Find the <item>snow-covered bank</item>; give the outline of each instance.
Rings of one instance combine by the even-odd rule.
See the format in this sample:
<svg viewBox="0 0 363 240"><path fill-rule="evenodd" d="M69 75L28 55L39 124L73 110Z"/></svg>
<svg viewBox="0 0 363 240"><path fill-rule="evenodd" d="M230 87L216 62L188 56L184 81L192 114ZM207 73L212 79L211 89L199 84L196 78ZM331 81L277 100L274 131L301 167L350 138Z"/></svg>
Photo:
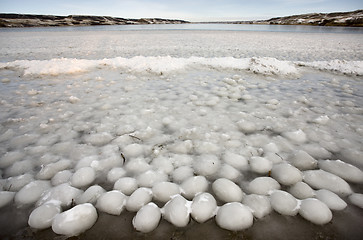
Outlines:
<svg viewBox="0 0 363 240"><path fill-rule="evenodd" d="M329 58L340 51L338 42L323 48L320 41L310 47L319 50L323 58L314 62L308 57L299 59L302 49L288 57L236 57L226 48L219 49L219 54L211 53L213 43L206 41L205 46L192 57L190 47L174 55L174 49L181 50L180 46L165 48L166 56L140 55L140 49L132 49L133 42L118 52L115 45L100 45L106 53L97 57L81 56L85 49L74 49L77 59L67 53L55 59L51 48L38 48L43 58L35 60L20 51L9 53L15 47L8 43L4 49L9 55L1 58L0 107L0 207L14 206L31 208L27 221L32 229L52 229L56 233L72 236L89 230L103 214L118 216L132 211L132 224L137 231L152 232L166 220L179 229L189 225L191 220L206 225L210 219L223 229L235 231L251 228L268 219L270 215L296 216L318 225L327 224L344 210L361 211L363 165L362 160L362 112L363 92L361 51L358 43L356 56L348 60L334 60ZM199 33L214 40L219 39L221 32ZM191 33L189 41L180 44L185 46L199 39L200 34ZM160 48L159 42L148 45L149 49ZM34 37L22 33L20 38L29 40ZM278 49L269 49L266 55L278 53ZM165 32L153 36L165 40ZM115 50L119 57L110 57L111 50ZM53 34L43 42L54 42ZM352 47L362 40L353 38ZM119 54L130 50L131 56ZM240 44L240 39L235 38L236 45ZM145 36L142 31L134 35ZM270 42L274 47L281 43ZM84 217L89 221L78 221ZM259 34L245 34L250 37ZM21 42L18 38L13 44Z"/></svg>

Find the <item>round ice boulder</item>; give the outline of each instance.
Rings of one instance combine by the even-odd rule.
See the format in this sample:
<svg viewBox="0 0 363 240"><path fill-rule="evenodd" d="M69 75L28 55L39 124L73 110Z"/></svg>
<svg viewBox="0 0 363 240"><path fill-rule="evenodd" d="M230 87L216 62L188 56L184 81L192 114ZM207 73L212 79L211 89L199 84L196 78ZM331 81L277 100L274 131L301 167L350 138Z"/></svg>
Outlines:
<svg viewBox="0 0 363 240"><path fill-rule="evenodd" d="M289 164L285 163L278 163L280 164L275 164L272 168L271 172L271 176L281 184L286 185L292 185L302 180L302 173L296 168Z"/></svg>
<svg viewBox="0 0 363 240"><path fill-rule="evenodd" d="M317 166L317 160L316 160L306 152L302 150L298 150L300 151L295 152L288 160L291 164L301 170L306 170L315 169Z"/></svg>
<svg viewBox="0 0 363 240"><path fill-rule="evenodd" d="M35 180L32 174L27 173L25 174L14 177L8 177L4 183L4 184L3 188L7 190L8 191L18 191L22 188L27 184Z"/></svg>
<svg viewBox="0 0 363 240"><path fill-rule="evenodd" d="M297 214L299 210L299 205L297 200L290 194L284 191L276 190L271 194L270 199L271 205L274 210L279 213L283 215L286 215L293 216Z"/></svg>
<svg viewBox="0 0 363 240"><path fill-rule="evenodd" d="M319 168L326 171L334 174L342 178L347 181L357 183L363 183L363 171L362 171L358 168L350 164L344 162L340 160L319 160L318 164Z"/></svg>
<svg viewBox="0 0 363 240"><path fill-rule="evenodd" d="M187 179L180 185L181 189L182 195L188 199L192 199L197 193L204 192L208 189L208 184L209 186L207 179L203 176L195 176Z"/></svg>
<svg viewBox="0 0 363 240"><path fill-rule="evenodd" d="M67 183L71 178L73 174L70 170L64 170L55 174L51 180L52 185L55 186L65 183Z"/></svg>
<svg viewBox="0 0 363 240"><path fill-rule="evenodd" d="M243 176L240 171L231 166L227 164L222 164L222 165L218 171L218 177L221 178L226 178L234 182L238 182Z"/></svg>
<svg viewBox="0 0 363 240"><path fill-rule="evenodd" d="M250 121L242 120L241 120L237 122L237 126L239 130L246 134L249 134L255 132L257 129L257 127L255 123Z"/></svg>
<svg viewBox="0 0 363 240"><path fill-rule="evenodd" d="M114 215L120 215L126 203L126 198L127 198L124 194L119 191L115 190L104 193L100 196L97 201L96 206L98 210Z"/></svg>
<svg viewBox="0 0 363 240"><path fill-rule="evenodd" d="M202 223L208 220L214 216L216 212L217 207L217 203L213 196L209 193L198 193L194 198L191 207L191 215L193 219L200 223Z"/></svg>
<svg viewBox="0 0 363 240"><path fill-rule="evenodd" d="M299 144L306 142L307 138L306 134L300 129L299 130L290 132L286 132L282 134L284 137L293 142Z"/></svg>
<svg viewBox="0 0 363 240"><path fill-rule="evenodd" d="M37 229L45 229L52 226L52 222L55 216L60 213L61 209L60 206L52 204L45 204L38 207L32 211L29 217L28 223L30 227Z"/></svg>
<svg viewBox="0 0 363 240"><path fill-rule="evenodd" d="M71 185L78 188L90 185L94 180L95 180L96 176L95 170L91 167L85 167L78 169L73 175L71 179Z"/></svg>
<svg viewBox="0 0 363 240"><path fill-rule="evenodd" d="M127 195L131 195L138 187L137 180L133 178L129 177L123 177L116 181L114 185L114 190L118 190Z"/></svg>
<svg viewBox="0 0 363 240"><path fill-rule="evenodd" d="M342 210L347 207L347 203L336 194L330 191L325 189L321 189L321 190L316 191L316 198L323 202L324 203L332 210Z"/></svg>
<svg viewBox="0 0 363 240"><path fill-rule="evenodd" d="M243 193L240 187L230 180L229 180L225 178L218 178L212 185L212 187L213 191L219 200L226 202L238 202L242 201L243 195Z"/></svg>
<svg viewBox="0 0 363 240"><path fill-rule="evenodd" d="M354 193L348 197L349 201L353 204L361 208L363 208L363 194L358 193Z"/></svg>
<svg viewBox="0 0 363 240"><path fill-rule="evenodd" d="M89 203L94 204L96 203L98 198L104 193L106 192L101 186L95 185L90 187L83 193L83 194L76 198L75 202L78 204Z"/></svg>
<svg viewBox="0 0 363 240"><path fill-rule="evenodd" d="M299 213L300 215L307 220L315 224L323 225L331 221L332 217L332 213L326 204L317 199L311 198L300 201L302 202L301 203Z"/></svg>
<svg viewBox="0 0 363 240"><path fill-rule="evenodd" d="M119 167L115 167L113 168L108 172L107 177L107 181L110 182L114 183L119 179L125 176L128 173L123 169L125 168Z"/></svg>
<svg viewBox="0 0 363 240"><path fill-rule="evenodd" d="M137 178L138 185L142 187L146 187L150 188L159 182L163 182L168 180L168 175L163 172L151 170L149 170L145 172L140 174Z"/></svg>
<svg viewBox="0 0 363 240"><path fill-rule="evenodd" d="M127 200L126 205L126 209L129 211L135 212L137 211L143 206L148 203L152 200L152 190L148 188L142 187L134 191L131 195Z"/></svg>
<svg viewBox="0 0 363 240"><path fill-rule="evenodd" d="M62 206L62 207L66 206L70 206L75 199L80 196L83 192L83 191L73 187L66 183L59 185L48 190L44 193L40 199L37 204L39 206L46 203L52 203L56 202Z"/></svg>
<svg viewBox="0 0 363 240"><path fill-rule="evenodd" d="M252 194L244 197L242 203L247 206L252 210L253 215L257 218L262 218L267 215L272 211L272 209L270 201L268 197L263 195Z"/></svg>
<svg viewBox="0 0 363 240"><path fill-rule="evenodd" d="M253 194L266 195L270 194L273 190L277 190L280 189L280 185L277 181L272 178L268 177L259 177L257 178L256 178L249 183L247 187L248 191Z"/></svg>
<svg viewBox="0 0 363 240"><path fill-rule="evenodd" d="M302 199L311 198L315 196L315 193L313 189L307 184L303 182L297 182L297 183L291 186L288 191L295 197L299 199Z"/></svg>
<svg viewBox="0 0 363 240"><path fill-rule="evenodd" d="M190 216L189 216L191 211L190 208L190 204L186 199L179 195L176 195L176 196L166 203L162 210L163 215L165 219L177 227L185 227L189 222Z"/></svg>
<svg viewBox="0 0 363 240"><path fill-rule="evenodd" d="M15 151L11 152L7 152L1 157L0 162L0 168L6 168L10 166L14 163L21 160L25 157L25 154L21 152Z"/></svg>
<svg viewBox="0 0 363 240"><path fill-rule="evenodd" d="M246 170L249 168L248 161L244 156L240 155L230 152L226 152L223 156L223 161L233 167L239 170Z"/></svg>
<svg viewBox="0 0 363 240"><path fill-rule="evenodd" d="M331 191L341 196L345 196L350 194L353 192L352 191L349 185L346 181L339 177L323 170L308 170L310 171L305 171L303 174L303 180L312 187L316 189L326 189Z"/></svg>
<svg viewBox="0 0 363 240"><path fill-rule="evenodd" d="M7 205L8 204L13 201L15 194L15 192L4 191L0 191L0 208L2 208L2 207Z"/></svg>
<svg viewBox="0 0 363 240"><path fill-rule="evenodd" d="M216 215L216 221L219 226L224 229L226 229L232 231L239 231L250 227L253 223L253 216L249 208L244 205L240 203L234 202L230 203L227 203L220 207Z"/></svg>
<svg viewBox="0 0 363 240"><path fill-rule="evenodd" d="M139 144L133 143L134 144L127 145L127 146L123 148L123 153L126 157L127 158L134 158L143 155L144 151L144 147L143 146Z"/></svg>
<svg viewBox="0 0 363 240"><path fill-rule="evenodd" d="M98 217L97 212L94 206L88 202L84 204L78 205L66 211L55 216L52 225L52 230L57 234L65 235L70 236L76 236L85 231L91 228L95 223Z"/></svg>
<svg viewBox="0 0 363 240"><path fill-rule="evenodd" d="M211 176L217 172L220 166L220 162L217 156L213 155L205 154L206 155L202 155L196 159L193 163L193 167L196 173L203 176Z"/></svg>
<svg viewBox="0 0 363 240"><path fill-rule="evenodd" d="M72 163L71 160L70 160L62 159L64 160L60 160L54 163L46 164L48 165L43 166L36 176L36 178L42 180L46 180L51 179L54 175L60 171L64 170L71 166Z"/></svg>
<svg viewBox="0 0 363 240"><path fill-rule="evenodd" d="M110 134L106 132L102 132L100 133L96 133L85 136L84 139L85 142L91 144L95 146L102 146L110 142L113 138L114 137Z"/></svg>
<svg viewBox="0 0 363 240"><path fill-rule="evenodd" d="M253 171L260 174L265 174L269 172L272 168L272 163L270 160L263 157L251 157L250 161L249 161L252 172Z"/></svg>
<svg viewBox="0 0 363 240"><path fill-rule="evenodd" d="M34 181L29 183L22 188L15 196L15 202L18 204L29 204L34 203L40 198L43 193L51 187L51 185L49 181L40 180L36 180Z"/></svg>
<svg viewBox="0 0 363 240"><path fill-rule="evenodd" d="M154 199L158 201L165 202L169 201L171 198L173 196L181 193L181 189L180 189L179 185L176 184L171 182L161 182L156 184L152 187L152 191Z"/></svg>
<svg viewBox="0 0 363 240"><path fill-rule="evenodd" d="M193 176L194 175L194 171L191 167L187 166L182 166L180 167L179 167L173 171L172 176L173 181L177 183L180 183L189 178Z"/></svg>
<svg viewBox="0 0 363 240"><path fill-rule="evenodd" d="M136 215L133 219L132 223L134 227L136 230L141 232L146 233L153 231L158 225L160 221L161 217L161 212L157 205L153 203L148 203L139 210Z"/></svg>

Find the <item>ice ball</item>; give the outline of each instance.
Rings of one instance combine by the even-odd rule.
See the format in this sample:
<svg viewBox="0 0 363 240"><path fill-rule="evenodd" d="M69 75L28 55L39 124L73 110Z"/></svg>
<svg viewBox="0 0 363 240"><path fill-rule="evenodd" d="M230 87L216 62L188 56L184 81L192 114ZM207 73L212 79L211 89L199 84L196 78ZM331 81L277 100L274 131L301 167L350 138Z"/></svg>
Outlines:
<svg viewBox="0 0 363 240"><path fill-rule="evenodd" d="M287 160L296 167L301 170L306 170L315 169L317 166L318 161L316 160L310 155L306 152L302 150L300 150L296 152Z"/></svg>
<svg viewBox="0 0 363 240"><path fill-rule="evenodd" d="M194 198L192 202L191 209L191 215L197 222L202 223L208 220L214 216L216 212L217 208L217 203L213 196L209 193L198 193Z"/></svg>
<svg viewBox="0 0 363 240"><path fill-rule="evenodd" d="M225 178L220 178L213 182L212 187L213 191L219 200L226 202L238 202L242 201L243 195L243 193L240 187L230 180L229 180Z"/></svg>
<svg viewBox="0 0 363 240"><path fill-rule="evenodd" d="M180 185L182 193L182 195L186 197L188 199L192 199L197 193L204 192L208 189L208 184L209 186L207 179L203 176L195 176L187 179Z"/></svg>
<svg viewBox="0 0 363 240"><path fill-rule="evenodd" d="M52 204L44 204L34 209L31 213L29 217L28 223L30 227L37 229L45 229L52 226L52 223L55 216L60 213L61 209L60 206Z"/></svg>
<svg viewBox="0 0 363 240"><path fill-rule="evenodd" d="M179 185L176 184L171 182L162 182L155 184L152 188L152 190L154 199L158 201L165 202L169 201L172 197L173 196L181 193L181 189L180 189Z"/></svg>
<svg viewBox="0 0 363 240"><path fill-rule="evenodd" d="M158 225L160 221L161 217L161 212L157 205L153 203L148 203L139 210L136 215L133 219L132 223L134 227L136 230L141 232L146 233L153 231Z"/></svg>
<svg viewBox="0 0 363 240"><path fill-rule="evenodd" d="M311 222L315 224L323 225L331 221L332 217L332 213L326 204L317 199L311 198L303 200L301 202L299 213L302 217Z"/></svg>
<svg viewBox="0 0 363 240"><path fill-rule="evenodd" d="M265 174L269 172L272 168L273 165L271 161L270 160L263 157L259 157L255 156L256 157L251 157L250 162L250 164L251 170L257 173L261 174Z"/></svg>
<svg viewBox="0 0 363 240"><path fill-rule="evenodd" d="M262 218L267 215L272 211L272 209L270 201L268 197L263 195L252 194L244 197L242 203L247 206L252 210L253 215L257 218Z"/></svg>
<svg viewBox="0 0 363 240"><path fill-rule="evenodd" d="M355 183L363 183L363 171L362 171L358 168L350 164L344 162L340 160L319 160L318 164L319 168L326 171L334 174L342 178L347 181Z"/></svg>
<svg viewBox="0 0 363 240"><path fill-rule="evenodd" d="M271 194L270 199L272 208L277 212L283 215L293 216L297 214L299 210L299 206L298 202L292 195L287 192L279 190L276 190Z"/></svg>
<svg viewBox="0 0 363 240"><path fill-rule="evenodd" d="M258 177L253 180L248 184L247 188L250 193L262 195L266 195L270 194L273 190L277 190L280 189L280 185L277 181L270 177Z"/></svg>
<svg viewBox="0 0 363 240"><path fill-rule="evenodd" d="M180 195L176 195L176 196L166 203L162 210L163 215L165 219L177 227L185 227L189 222L190 216L190 204L185 198Z"/></svg>
<svg viewBox="0 0 363 240"><path fill-rule="evenodd" d="M89 186L87 185L89 185L95 180L96 176L95 170L91 167L84 167L79 169L72 175L71 182L72 186L80 188L79 187Z"/></svg>
<svg viewBox="0 0 363 240"><path fill-rule="evenodd" d="M19 204L30 204L36 202L47 189L51 188L51 185L49 181L40 180L36 180L34 181L29 183L23 187L20 191L16 193L14 201Z"/></svg>
<svg viewBox="0 0 363 240"><path fill-rule="evenodd" d="M347 207L347 203L336 194L330 191L325 189L321 189L321 190L316 191L316 198L323 202L324 203L332 210L342 210Z"/></svg>
<svg viewBox="0 0 363 240"><path fill-rule="evenodd" d="M220 207L216 215L216 221L219 226L224 229L226 229L232 231L239 231L250 227L253 223L253 216L249 208L242 204L237 202L233 202L231 203L227 203Z"/></svg>
<svg viewBox="0 0 363 240"><path fill-rule="evenodd" d="M281 164L276 164L272 167L271 172L271 176L281 184L286 185L292 185L302 180L302 173L296 168L289 164L285 163L279 163Z"/></svg>
<svg viewBox="0 0 363 240"><path fill-rule="evenodd" d="M123 177L116 181L114 185L114 190L118 190L127 195L131 195L138 187L137 180L133 178L129 177Z"/></svg>
<svg viewBox="0 0 363 240"><path fill-rule="evenodd" d="M76 198L75 202L78 204L89 203L94 204L96 203L98 198L104 193L106 192L101 186L95 185L90 187L84 192L84 193Z"/></svg>
<svg viewBox="0 0 363 240"><path fill-rule="evenodd" d="M363 208L363 194L358 193L354 193L348 197L349 201L355 205L361 208Z"/></svg>
<svg viewBox="0 0 363 240"><path fill-rule="evenodd" d="M129 211L135 212L137 211L143 206L152 200L152 190L149 188L141 187L134 191L131 195L127 200L126 205L126 209Z"/></svg>
<svg viewBox="0 0 363 240"><path fill-rule="evenodd" d="M297 182L297 183L291 186L288 191L295 197L299 199L302 199L311 198L315 196L315 193L313 189L307 184L303 182Z"/></svg>
<svg viewBox="0 0 363 240"><path fill-rule="evenodd" d="M55 216L52 225L52 230L57 234L69 236L76 236L85 231L91 228L95 223L98 217L97 212L94 206L88 202L84 204L78 205L66 211Z"/></svg>
<svg viewBox="0 0 363 240"><path fill-rule="evenodd" d="M122 193L119 191L115 190L104 193L100 196L97 201L96 206L98 210L114 215L120 215L126 203L126 196Z"/></svg>

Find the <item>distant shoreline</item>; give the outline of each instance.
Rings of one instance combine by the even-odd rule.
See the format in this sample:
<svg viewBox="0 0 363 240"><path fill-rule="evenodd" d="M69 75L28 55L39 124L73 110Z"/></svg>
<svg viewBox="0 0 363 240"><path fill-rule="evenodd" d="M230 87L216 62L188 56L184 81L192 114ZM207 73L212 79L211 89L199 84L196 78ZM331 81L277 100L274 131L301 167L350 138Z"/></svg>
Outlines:
<svg viewBox="0 0 363 240"><path fill-rule="evenodd" d="M131 19L106 16L96 16L74 15L65 16L43 15L4 13L0 13L0 28L42 27L75 26L117 25L131 25L154 24L185 24L189 23L200 24L266 24L289 25L301 25L324 26L338 26L359 27L363 27L363 10L357 10L355 11L347 12L325 13L314 13L289 16L272 18L267 20L237 21L223 21L201 22L191 22L183 20L173 19L151 18Z"/></svg>

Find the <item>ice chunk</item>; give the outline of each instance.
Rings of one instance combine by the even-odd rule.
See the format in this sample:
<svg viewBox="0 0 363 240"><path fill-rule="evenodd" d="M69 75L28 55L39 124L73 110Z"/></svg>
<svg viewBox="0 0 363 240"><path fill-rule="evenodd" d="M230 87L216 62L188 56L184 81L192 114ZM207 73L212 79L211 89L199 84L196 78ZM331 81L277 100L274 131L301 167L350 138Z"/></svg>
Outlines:
<svg viewBox="0 0 363 240"><path fill-rule="evenodd" d="M87 185L89 185L95 180L96 176L95 170L91 167L84 167L79 169L72 175L71 182L72 186L80 188L79 187L89 186Z"/></svg>
<svg viewBox="0 0 363 240"><path fill-rule="evenodd" d="M331 221L332 217L332 213L326 204L325 204L317 199L311 198L307 198L309 199L302 200L300 205L299 214L304 218L312 223L322 225L327 223Z"/></svg>
<svg viewBox="0 0 363 240"><path fill-rule="evenodd" d="M29 172L33 169L34 165L34 161L33 161L29 159L25 159L25 160L15 162L15 163L7 168L5 172L7 176L15 176L23 174Z"/></svg>
<svg viewBox="0 0 363 240"><path fill-rule="evenodd" d="M241 120L237 122L237 126L240 131L246 134L250 134L256 131L257 129L257 127L255 123L250 121L245 120ZM246 98L245 100L247 100Z"/></svg>
<svg viewBox="0 0 363 240"><path fill-rule="evenodd" d="M123 154L124 154L126 158L135 158L140 156L143 155L144 151L144 147L143 146L139 144L133 143L134 144L127 145L127 146L123 148Z"/></svg>
<svg viewBox="0 0 363 240"><path fill-rule="evenodd" d="M38 207L32 211L29 217L28 222L29 226L36 229L45 229L52 226L52 223L55 216L61 212L61 210L60 206L52 204L45 204Z"/></svg>
<svg viewBox="0 0 363 240"><path fill-rule="evenodd" d="M136 230L141 232L146 233L153 231L158 225L160 221L161 217L161 212L157 205L153 203L148 203L139 210L133 219L132 223L134 227Z"/></svg>
<svg viewBox="0 0 363 240"><path fill-rule="evenodd" d="M270 177L260 177L256 178L249 183L247 188L249 192L255 194L266 195L270 194L273 190L277 190L280 189L280 185L277 181Z"/></svg>
<svg viewBox="0 0 363 240"><path fill-rule="evenodd" d="M182 193L181 192L180 186L176 184L171 182L161 182L156 184L152 187L152 190L154 199L158 201L165 202L169 201L174 195Z"/></svg>
<svg viewBox="0 0 363 240"><path fill-rule="evenodd" d="M70 180L73 174L70 170L64 170L55 174L51 180L52 185L56 186L61 184L66 183Z"/></svg>
<svg viewBox="0 0 363 240"><path fill-rule="evenodd" d="M198 175L206 176L211 176L217 172L220 166L220 162L218 158L214 155L204 154L206 155L202 155L197 159L193 162L193 167L195 171Z"/></svg>
<svg viewBox="0 0 363 240"><path fill-rule="evenodd" d="M190 203L184 198L180 195L176 195L176 196L166 203L164 207L162 208L162 212L165 219L177 227L184 227L189 223L190 217Z"/></svg>
<svg viewBox="0 0 363 240"><path fill-rule="evenodd" d="M127 173L124 168L120 167L115 167L113 168L108 172L107 177L107 181L110 182L114 183L119 179L125 176Z"/></svg>
<svg viewBox="0 0 363 240"><path fill-rule="evenodd" d="M191 167L187 166L183 166L179 167L173 171L172 176L173 181L177 183L181 183L182 182L188 178L192 177L194 175L194 171Z"/></svg>
<svg viewBox="0 0 363 240"><path fill-rule="evenodd" d="M203 176L195 176L187 179L180 185L182 193L182 195L188 199L192 199L197 193L204 192L208 189L208 184L209 186L207 179Z"/></svg>
<svg viewBox="0 0 363 240"><path fill-rule="evenodd" d="M263 157L251 157L250 162L250 164L251 170L257 173L261 174L265 174L269 172L272 168L272 163L270 160Z"/></svg>
<svg viewBox="0 0 363 240"><path fill-rule="evenodd" d="M130 173L134 173L137 174L146 172L146 171L151 169L152 167L148 164L144 158L133 158L129 160L128 160L125 166L125 170Z"/></svg>
<svg viewBox="0 0 363 240"><path fill-rule="evenodd" d="M230 180L236 182L243 176L240 171L231 166L227 164L222 164L222 165L218 172L218 176L221 178L225 178Z"/></svg>
<svg viewBox="0 0 363 240"><path fill-rule="evenodd" d="M349 201L355 205L363 209L363 194L359 193L354 193L348 197Z"/></svg>
<svg viewBox="0 0 363 240"><path fill-rule="evenodd" d="M126 209L129 211L134 212L138 211L141 207L148 203L152 200L152 190L149 188L141 187L134 191L131 195L127 200L126 205Z"/></svg>
<svg viewBox="0 0 363 240"><path fill-rule="evenodd" d="M100 196L97 201L96 206L98 210L114 215L120 215L125 206L127 197L122 193L119 191L115 190L104 193Z"/></svg>
<svg viewBox="0 0 363 240"><path fill-rule="evenodd" d="M252 194L244 197L242 203L247 206L252 210L253 215L257 218L262 218L267 215L272 211L272 209L270 201L268 197L263 195Z"/></svg>
<svg viewBox="0 0 363 240"><path fill-rule="evenodd" d="M240 155L230 152L226 152L223 156L223 158L224 162L235 168L239 170L246 170L249 168L248 163L248 161L244 156Z"/></svg>
<svg viewBox="0 0 363 240"><path fill-rule="evenodd" d="M212 185L212 187L213 191L219 200L226 202L241 202L243 197L243 193L240 187L238 186L233 182L232 181L225 178L218 178Z"/></svg>
<svg viewBox="0 0 363 240"><path fill-rule="evenodd" d="M349 195L353 192L352 191L349 185L346 181L339 177L323 170L308 170L303 173L303 180L312 187L318 189L326 189L331 191L341 196L345 196Z"/></svg>
<svg viewBox="0 0 363 240"><path fill-rule="evenodd" d="M78 196L75 200L76 204L80 204L87 203L95 204L97 200L102 194L106 192L101 186L96 185L89 187L82 195Z"/></svg>
<svg viewBox="0 0 363 240"><path fill-rule="evenodd" d="M350 164L344 162L340 160L319 160L318 164L319 168L326 171L334 174L342 178L347 181L357 183L363 183L363 171L362 171L358 168Z"/></svg>
<svg viewBox="0 0 363 240"><path fill-rule="evenodd" d="M102 146L110 142L114 138L111 134L106 132L101 132L103 133L95 133L85 136L84 139L85 142L91 144L95 146Z"/></svg>
<svg viewBox="0 0 363 240"><path fill-rule="evenodd" d="M214 216L216 212L217 208L217 203L213 196L209 193L198 193L194 198L191 207L191 215L193 219L200 223L202 223L208 220Z"/></svg>
<svg viewBox="0 0 363 240"><path fill-rule="evenodd" d="M172 162L169 158L163 157L158 157L154 159L153 160L151 164L154 168L154 169L158 171L162 171L167 174L171 174L174 169Z"/></svg>
<svg viewBox="0 0 363 240"><path fill-rule="evenodd" d="M285 163L278 163L280 164L275 164L272 168L271 172L271 176L281 184L286 185L292 185L302 180L302 173L296 168L289 164Z"/></svg>
<svg viewBox="0 0 363 240"><path fill-rule="evenodd" d="M25 154L21 152L17 151L12 151L14 152L7 152L1 157L0 162L0 168L6 168L10 166L14 163L21 160L25 157Z"/></svg>
<svg viewBox="0 0 363 240"><path fill-rule="evenodd" d="M227 203L220 207L216 215L216 221L219 226L224 229L226 229L232 231L238 231L251 227L253 223L253 216L249 208L242 204L237 202L233 202L231 203Z"/></svg>
<svg viewBox="0 0 363 240"><path fill-rule="evenodd" d="M168 180L168 176L164 172L149 170L139 175L137 178L138 185L143 187L147 187L151 188L154 185L159 182L163 182Z"/></svg>
<svg viewBox="0 0 363 240"><path fill-rule="evenodd" d="M283 215L293 216L297 214L299 210L299 206L298 202L292 195L287 192L279 190L276 190L271 194L270 199L272 208L277 212Z"/></svg>
<svg viewBox="0 0 363 240"><path fill-rule="evenodd" d="M290 163L296 167L301 170L307 170L314 169L316 168L318 163L317 160L316 160L306 152L302 150L298 150L300 151L295 152L293 156L292 156L288 159Z"/></svg>
<svg viewBox="0 0 363 240"><path fill-rule="evenodd" d="M318 144L305 144L302 148L312 156L317 159L327 159L331 157L332 156L331 152L330 152L323 147Z"/></svg>
<svg viewBox="0 0 363 240"><path fill-rule="evenodd" d="M11 202L12 202L16 193L14 192L4 191L0 191L0 208L4 207L5 206Z"/></svg>
<svg viewBox="0 0 363 240"><path fill-rule="evenodd" d="M346 202L342 199L336 194L330 191L325 189L321 189L321 190L316 191L316 198L323 202L324 203L332 210L343 210L347 206Z"/></svg>
<svg viewBox="0 0 363 240"><path fill-rule="evenodd" d="M288 139L297 144L299 144L303 143L307 141L307 137L305 133L301 129L297 129L299 130L291 132L286 132L282 134L284 137Z"/></svg>
<svg viewBox="0 0 363 240"><path fill-rule="evenodd" d="M69 160L64 159L54 163L50 163L42 167L41 169L35 177L41 180L47 180L51 179L54 175L60 171L64 170L71 166L72 162Z"/></svg>
<svg viewBox="0 0 363 240"><path fill-rule="evenodd" d="M307 184L303 182L297 182L297 183L291 186L288 191L295 197L299 199L302 199L311 198L315 196L315 193L313 189Z"/></svg>
<svg viewBox="0 0 363 240"><path fill-rule="evenodd" d="M123 177L116 181L114 185L114 190L118 190L127 195L131 195L138 187L137 180L133 178L129 177Z"/></svg>
<svg viewBox="0 0 363 240"><path fill-rule="evenodd" d="M36 180L32 182L31 182L23 187L15 196L15 202L18 204L29 204L34 203L40 198L43 193L44 192L51 187L50 181Z"/></svg>
<svg viewBox="0 0 363 240"><path fill-rule="evenodd" d="M6 181L4 185L4 189L10 191L18 191L27 184L33 181L34 179L32 174L26 173L25 174L14 177L9 177Z"/></svg>
<svg viewBox="0 0 363 240"><path fill-rule="evenodd" d="M39 206L46 203L55 203L59 204L63 207L64 206L70 206L75 199L83 193L83 191L78 189L71 186L67 183L64 183L52 188L51 188L45 192L44 193L39 200L37 204Z"/></svg>
<svg viewBox="0 0 363 240"><path fill-rule="evenodd" d="M97 212L94 206L88 202L84 204L78 205L66 211L55 216L52 225L52 229L56 234L60 234L70 236L76 236L85 231L91 228L95 223L98 217Z"/></svg>

